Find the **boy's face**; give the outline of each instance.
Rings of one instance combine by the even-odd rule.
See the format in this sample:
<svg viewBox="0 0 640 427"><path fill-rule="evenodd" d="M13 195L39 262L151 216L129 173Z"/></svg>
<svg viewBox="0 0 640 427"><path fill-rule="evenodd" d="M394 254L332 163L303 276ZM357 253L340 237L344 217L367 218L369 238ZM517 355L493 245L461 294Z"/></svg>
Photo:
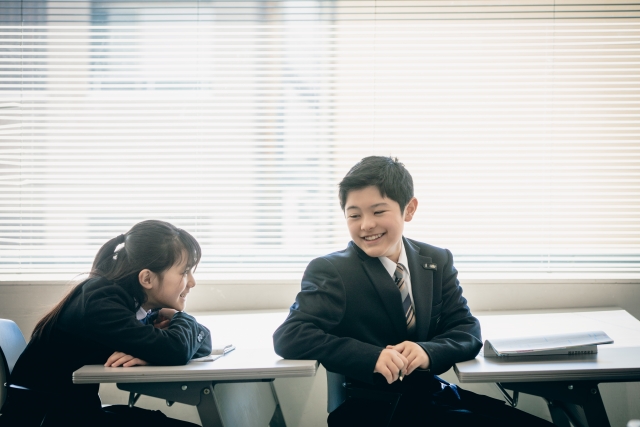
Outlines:
<svg viewBox="0 0 640 427"><path fill-rule="evenodd" d="M347 196L345 207L345 215L352 240L368 255L372 257L378 257L385 256L397 263L401 250L404 223L411 220L417 208L418 201L415 197L411 199L405 208L404 213L401 213L399 204L393 200L386 197L382 197L377 187L371 186L362 189L350 191Z"/></svg>

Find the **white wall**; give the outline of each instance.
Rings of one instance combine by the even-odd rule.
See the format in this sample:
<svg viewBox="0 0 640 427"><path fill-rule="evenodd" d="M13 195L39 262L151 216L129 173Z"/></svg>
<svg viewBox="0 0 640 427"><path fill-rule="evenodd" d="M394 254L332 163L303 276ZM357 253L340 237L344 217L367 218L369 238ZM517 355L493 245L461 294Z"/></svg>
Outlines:
<svg viewBox="0 0 640 427"><path fill-rule="evenodd" d="M621 307L640 319L640 281L621 281L595 282L565 281L561 283L529 282L512 282L492 283L486 280L478 281L467 280L463 282L464 293L473 311L595 307ZM264 309L285 309L291 304L299 288L299 284L294 282L279 284L271 282L258 284L226 283L199 283L190 296L189 312ZM276 380L276 386L288 427L313 427L326 425L326 377L322 367L314 378ZM15 319L25 335L29 335L39 317L61 298L68 289L68 285L26 284L0 283L0 317ZM637 401L640 394L640 383L604 384L600 386L606 408L613 426L625 426L628 419L640 417L640 406ZM162 410L170 416L198 422L196 408L178 404L168 408L164 402L154 398L144 397L139 400L138 406ZM542 399L530 396L521 396L518 407L548 419L548 413ZM105 403L126 403L127 394L111 385L101 387L101 395ZM469 390L499 398L501 394L493 384L472 384L464 387ZM455 375L450 371L443 376L448 381L456 382Z"/></svg>

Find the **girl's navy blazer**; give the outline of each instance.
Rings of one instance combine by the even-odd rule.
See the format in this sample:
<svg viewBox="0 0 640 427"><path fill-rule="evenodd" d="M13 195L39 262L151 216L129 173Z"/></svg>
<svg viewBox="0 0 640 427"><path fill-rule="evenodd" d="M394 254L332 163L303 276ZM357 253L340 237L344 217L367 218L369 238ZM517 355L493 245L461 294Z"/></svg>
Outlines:
<svg viewBox="0 0 640 427"><path fill-rule="evenodd" d="M63 410L65 406L71 411L94 410L102 408L98 394L99 384L79 385L72 383L72 373L84 365L95 364L104 364L116 350L135 356L155 365L184 365L192 358L209 354L212 350L210 331L184 312L175 313L167 330L158 329L151 325L145 325L136 318L136 302L123 288L102 278L89 279L78 289L62 311L48 338L32 339L16 364L11 376L11 383L46 395L53 400L57 410Z"/></svg>

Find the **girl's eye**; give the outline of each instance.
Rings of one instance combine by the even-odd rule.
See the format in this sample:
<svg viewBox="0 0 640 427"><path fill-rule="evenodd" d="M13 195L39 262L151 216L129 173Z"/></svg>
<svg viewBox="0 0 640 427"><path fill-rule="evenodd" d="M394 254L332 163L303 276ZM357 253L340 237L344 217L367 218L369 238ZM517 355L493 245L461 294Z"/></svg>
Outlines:
<svg viewBox="0 0 640 427"><path fill-rule="evenodd" d="M387 211L377 211L373 213L377 215L378 215L383 213Z"/></svg>

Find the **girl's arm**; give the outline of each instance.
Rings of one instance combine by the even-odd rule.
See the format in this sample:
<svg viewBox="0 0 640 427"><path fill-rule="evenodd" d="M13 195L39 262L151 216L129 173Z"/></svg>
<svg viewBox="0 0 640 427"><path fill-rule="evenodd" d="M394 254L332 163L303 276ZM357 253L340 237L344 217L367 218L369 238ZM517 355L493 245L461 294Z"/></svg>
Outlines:
<svg viewBox="0 0 640 427"><path fill-rule="evenodd" d="M107 367L117 367L121 366L123 367L142 366L149 365L146 361L131 355L126 354L117 350L108 359L104 366ZM152 325L156 328L165 330L169 328L170 323L173 317L177 312L177 310L166 308L159 310L157 317ZM211 351L205 346L200 348L193 358L207 356Z"/></svg>
<svg viewBox="0 0 640 427"><path fill-rule="evenodd" d="M155 365L178 365L185 364L197 354L211 353L211 338L209 330L186 313L176 311L166 329L155 328L151 325L143 325L134 315L131 297L125 290L115 284L102 284L94 286L85 286L81 294L66 308L59 325L68 331L97 343L106 350L105 359L114 352L118 351Z"/></svg>

